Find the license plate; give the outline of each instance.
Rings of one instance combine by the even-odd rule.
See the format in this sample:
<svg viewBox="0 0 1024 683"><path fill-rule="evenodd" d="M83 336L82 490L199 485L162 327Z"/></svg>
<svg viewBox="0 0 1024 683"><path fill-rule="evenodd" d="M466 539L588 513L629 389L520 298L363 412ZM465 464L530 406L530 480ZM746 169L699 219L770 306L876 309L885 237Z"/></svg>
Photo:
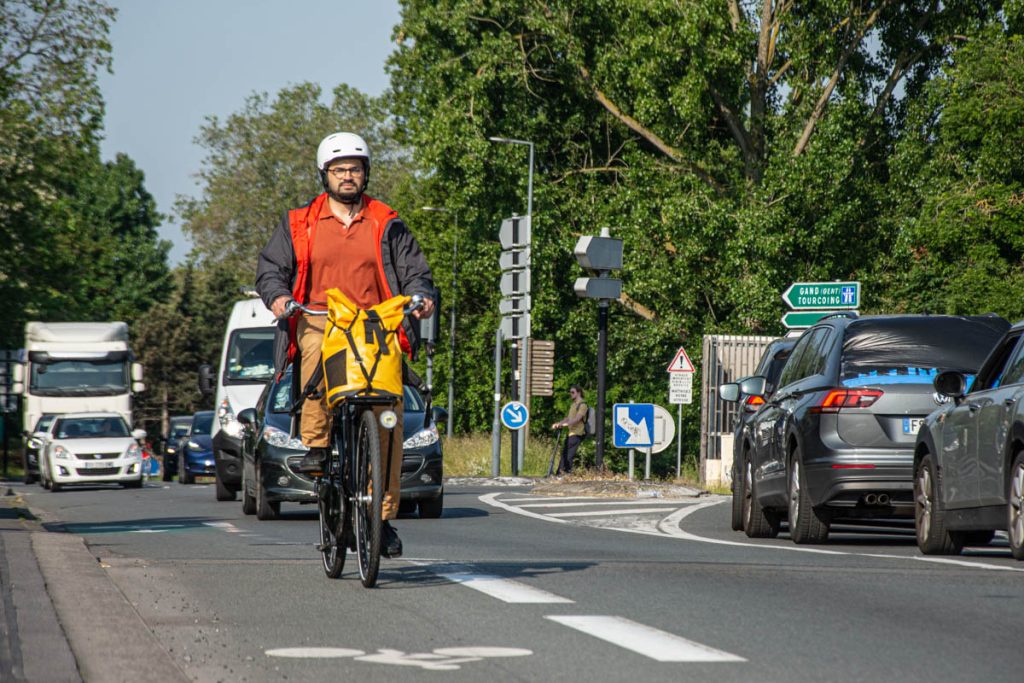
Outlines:
<svg viewBox="0 0 1024 683"><path fill-rule="evenodd" d="M903 418L903 434L917 434L925 418Z"/></svg>
<svg viewBox="0 0 1024 683"><path fill-rule="evenodd" d="M110 461L86 461L79 466L83 469L101 469L106 468L112 466Z"/></svg>

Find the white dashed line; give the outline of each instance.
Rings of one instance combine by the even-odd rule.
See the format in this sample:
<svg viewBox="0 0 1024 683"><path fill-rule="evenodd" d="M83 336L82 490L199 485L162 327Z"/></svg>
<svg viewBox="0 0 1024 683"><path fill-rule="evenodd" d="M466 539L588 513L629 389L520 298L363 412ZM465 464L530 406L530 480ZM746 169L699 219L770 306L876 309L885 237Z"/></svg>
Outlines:
<svg viewBox="0 0 1024 683"><path fill-rule="evenodd" d="M674 507L639 508L621 509L610 509L594 511L555 513L551 513L547 516L556 518L575 517L604 516L645 514L657 512L662 513L672 510L678 509Z"/></svg>
<svg viewBox="0 0 1024 683"><path fill-rule="evenodd" d="M512 580L491 575L471 573L432 570L436 574L456 583L460 584L507 603L516 604L572 604L574 601L534 587Z"/></svg>
<svg viewBox="0 0 1024 683"><path fill-rule="evenodd" d="M546 616L545 618L660 662L743 662L748 661L739 656L688 640L679 636L620 617L608 616Z"/></svg>

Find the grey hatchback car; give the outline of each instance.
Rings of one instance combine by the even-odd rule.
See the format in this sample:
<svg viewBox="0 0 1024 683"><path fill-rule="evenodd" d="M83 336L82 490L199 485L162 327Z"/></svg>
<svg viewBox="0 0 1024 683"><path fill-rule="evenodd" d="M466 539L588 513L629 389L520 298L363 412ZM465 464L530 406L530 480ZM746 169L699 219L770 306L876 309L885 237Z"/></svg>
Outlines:
<svg viewBox="0 0 1024 683"><path fill-rule="evenodd" d="M998 529L1007 531L1011 555L1018 560L1024 560L1024 325L1023 321L1015 324L997 344L972 382L969 377L954 371L939 374L935 380L936 391L952 400L928 416L917 438L914 462L915 521L918 546L926 554L958 554L965 545L987 545Z"/></svg>
<svg viewBox="0 0 1024 683"><path fill-rule="evenodd" d="M783 518L788 518L789 534L794 543L822 543L828 538L831 522L913 516L913 457L917 433L926 416L945 400L933 392L932 379L945 370L974 374L1010 325L1002 318L988 315L971 317L919 315L866 316L840 315L824 319L802 335L782 371L778 388L752 419L753 448L743 456L751 459L741 469L752 473L748 500L752 508L745 531L751 536L775 536ZM744 390L755 389L747 381Z"/></svg>

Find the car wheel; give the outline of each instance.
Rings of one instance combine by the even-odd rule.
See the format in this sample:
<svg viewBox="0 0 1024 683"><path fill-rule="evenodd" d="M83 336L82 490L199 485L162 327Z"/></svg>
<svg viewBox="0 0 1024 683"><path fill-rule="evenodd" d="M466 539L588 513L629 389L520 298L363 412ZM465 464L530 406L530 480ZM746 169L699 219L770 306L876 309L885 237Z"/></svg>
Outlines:
<svg viewBox="0 0 1024 683"><path fill-rule="evenodd" d="M143 487L143 479L141 476L138 480L126 482L122 485L127 489L130 488L135 489L139 489Z"/></svg>
<svg viewBox="0 0 1024 683"><path fill-rule="evenodd" d="M49 488L50 492L60 492L62 489L62 485L56 482L51 480Z"/></svg>
<svg viewBox="0 0 1024 683"><path fill-rule="evenodd" d="M734 467L732 482L732 495L731 528L735 531L739 531L744 528L743 524L744 514L743 510L745 494L745 477L743 471L737 471ZM742 460L746 461L746 455L745 453ZM745 466L740 462L741 469Z"/></svg>
<svg viewBox="0 0 1024 683"><path fill-rule="evenodd" d="M1008 491L1008 523L1007 528L1010 550L1014 558L1018 560L1024 560L1024 452L1017 454L1012 465Z"/></svg>
<svg viewBox="0 0 1024 683"><path fill-rule="evenodd" d="M436 498L432 499L423 499L418 502L419 514L421 518L437 519L441 517L443 513L444 496L443 491Z"/></svg>
<svg viewBox="0 0 1024 683"><path fill-rule="evenodd" d="M823 543L827 540L829 533L829 522L824 513L815 510L812 505L810 497L806 489L806 481L802 474L803 470L800 458L799 451L795 451L792 457L789 470L789 487L788 491L789 503L789 528L790 536L794 543L801 544L814 544Z"/></svg>
<svg viewBox="0 0 1024 683"><path fill-rule="evenodd" d="M261 463L257 461L255 465L255 480L254 484L256 495L256 515L259 520L274 520L279 516L280 508L280 501L273 502L267 501L266 491L263 482Z"/></svg>
<svg viewBox="0 0 1024 683"><path fill-rule="evenodd" d="M775 538L779 532L779 519L776 513L763 507L758 498L756 483L752 475L752 465L748 452L745 456L741 475L745 491L742 503L743 509L743 528L747 536L751 538Z"/></svg>
<svg viewBox="0 0 1024 683"><path fill-rule="evenodd" d="M236 500L236 491L228 488L222 481L219 475L215 473L215 481L216 501L232 501Z"/></svg>
<svg viewBox="0 0 1024 683"><path fill-rule="evenodd" d="M165 455L162 465L162 481L166 482L170 482L172 478L168 461L168 459Z"/></svg>
<svg viewBox="0 0 1024 683"><path fill-rule="evenodd" d="M243 463L243 469L241 486L242 500L242 509L244 514L248 515L252 515L256 513L256 501L254 496L250 494L250 488L245 468Z"/></svg>
<svg viewBox="0 0 1024 683"><path fill-rule="evenodd" d="M944 514L939 505L938 483L934 459L930 454L924 456L920 462L914 477L915 528L918 547L925 555L942 555L959 554L963 546L964 534L950 532L945 529Z"/></svg>
<svg viewBox="0 0 1024 683"><path fill-rule="evenodd" d="M399 514L404 515L410 515L416 512L417 508L417 502L414 500L400 500L399 507Z"/></svg>

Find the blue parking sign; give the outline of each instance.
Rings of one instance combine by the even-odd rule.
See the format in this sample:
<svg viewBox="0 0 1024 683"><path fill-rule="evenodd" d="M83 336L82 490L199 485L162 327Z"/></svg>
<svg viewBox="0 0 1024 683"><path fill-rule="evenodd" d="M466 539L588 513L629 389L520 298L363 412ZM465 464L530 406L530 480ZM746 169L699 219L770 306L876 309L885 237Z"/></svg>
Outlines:
<svg viewBox="0 0 1024 683"><path fill-rule="evenodd" d="M653 446L654 440L654 404L615 404L613 408L614 446L618 448L648 448Z"/></svg>

